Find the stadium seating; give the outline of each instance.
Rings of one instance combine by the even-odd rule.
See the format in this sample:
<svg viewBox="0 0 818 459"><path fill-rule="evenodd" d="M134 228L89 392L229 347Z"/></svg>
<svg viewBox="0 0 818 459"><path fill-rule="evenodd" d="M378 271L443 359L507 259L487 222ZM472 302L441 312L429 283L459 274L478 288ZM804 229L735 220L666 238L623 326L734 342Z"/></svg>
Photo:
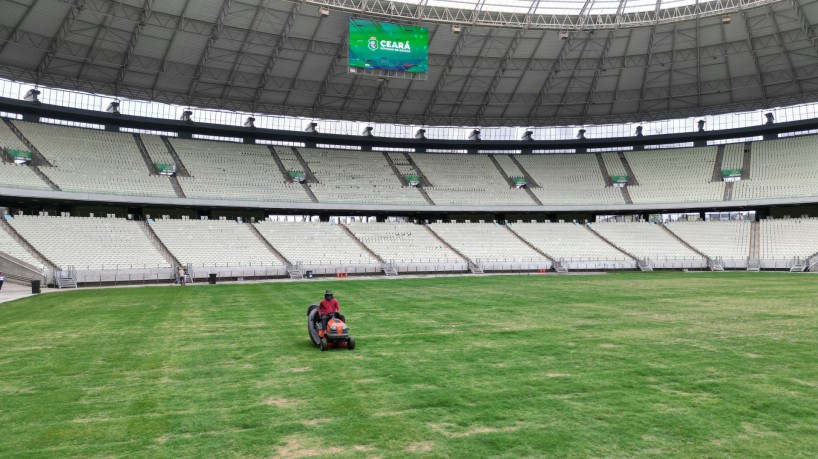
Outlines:
<svg viewBox="0 0 818 459"><path fill-rule="evenodd" d="M30 150L11 130L1 119L0 121L0 149L6 149L21 150L25 151Z"/></svg>
<svg viewBox="0 0 818 459"><path fill-rule="evenodd" d="M639 184L638 186L629 186L629 192L634 204L652 204L678 202L709 202L724 201L724 184L720 182L711 182L717 151L717 147L702 147L669 150L633 151L625 152L625 156Z"/></svg>
<svg viewBox="0 0 818 459"><path fill-rule="evenodd" d="M13 188L51 190L51 187L42 179L27 165L18 165L10 163L0 163L0 186L5 186Z"/></svg>
<svg viewBox="0 0 818 459"><path fill-rule="evenodd" d="M744 200L767 199L781 197L811 197L818 196L818 182L815 171L818 167L818 157L815 152L818 151L818 136L805 136L769 141L761 141L752 143L750 179L737 182L734 189L733 200Z"/></svg>
<svg viewBox="0 0 818 459"><path fill-rule="evenodd" d="M524 177L525 175L519 167L512 159L509 155L505 154L497 154L493 156L507 177L511 178L514 177Z"/></svg>
<svg viewBox="0 0 818 459"><path fill-rule="evenodd" d="M133 268L169 268L170 265L157 250L140 227L138 222L114 218L33 216L17 216L7 221L15 230L45 257L54 263L59 270L71 267L77 270L128 269Z"/></svg>
<svg viewBox="0 0 818 459"><path fill-rule="evenodd" d="M745 143L734 143L725 145L724 153L721 170L738 170L743 168L743 162Z"/></svg>
<svg viewBox="0 0 818 459"><path fill-rule="evenodd" d="M486 155L434 154L410 153L411 158L432 186L425 189L436 205L515 205L520 206L537 204L523 190L512 188Z"/></svg>
<svg viewBox="0 0 818 459"><path fill-rule="evenodd" d="M251 230L249 223L241 224L233 220L172 220L156 219L151 224L152 229L173 255L183 264L190 264L196 267L234 267L257 266L279 266L284 264L274 256Z"/></svg>
<svg viewBox="0 0 818 459"><path fill-rule="evenodd" d="M308 265L327 265L366 264L381 263L365 250L340 226L324 222L309 222L299 223L264 221L255 225L264 238L292 264L301 263Z"/></svg>
<svg viewBox="0 0 818 459"><path fill-rule="evenodd" d="M749 256L750 222L738 221L711 221L707 222L701 221L690 222L686 221L668 222L666 227L684 241L709 257L714 258L718 257L728 260L744 260Z"/></svg>
<svg viewBox="0 0 818 459"><path fill-rule="evenodd" d="M654 262L692 260L702 261L703 257L683 244L666 231L659 225L649 223L631 222L629 223L597 223L590 225L593 230L616 246L640 260L650 260Z"/></svg>
<svg viewBox="0 0 818 459"><path fill-rule="evenodd" d="M619 157L619 153L601 153L601 157L603 158L603 162L610 177L611 176L628 176L628 173Z"/></svg>
<svg viewBox="0 0 818 459"><path fill-rule="evenodd" d="M9 234L0 227L0 252L4 253L23 262L27 263L37 268L42 269L45 265L30 253Z"/></svg>
<svg viewBox="0 0 818 459"><path fill-rule="evenodd" d="M368 223L354 222L346 225L356 236L362 242L385 261L400 263L461 263L466 261L432 235L424 226L408 223Z"/></svg>
<svg viewBox="0 0 818 459"><path fill-rule="evenodd" d="M760 220L760 256L762 260L789 260L794 257L805 258L815 255L818 251L818 218L795 218L791 219Z"/></svg>
<svg viewBox="0 0 818 459"><path fill-rule="evenodd" d="M541 188L531 188L541 202L546 205L625 204L621 191L616 188L606 186L595 156L590 154L549 154L545 155L527 155L517 158L525 169Z"/></svg>
<svg viewBox="0 0 818 459"><path fill-rule="evenodd" d="M161 137L154 135L139 135L147 151L149 156L154 164L158 163L165 164L175 164L175 161L168 150L168 149Z"/></svg>
<svg viewBox="0 0 818 459"><path fill-rule="evenodd" d="M136 196L172 197L176 195L167 177L151 176L134 139L130 134L18 121L13 122L26 137L54 167L43 167L39 169L64 191L87 193L100 193Z"/></svg>
<svg viewBox="0 0 818 459"><path fill-rule="evenodd" d="M179 139L173 138L171 142L177 154L191 176L177 178L186 196L194 198L298 202L310 202L309 197L299 184L288 183L283 176L269 150L266 146L212 141Z"/></svg>
<svg viewBox="0 0 818 459"><path fill-rule="evenodd" d="M591 232L583 225L572 223L512 223L511 228L524 239L556 260L575 261L622 261L631 260L631 258L608 244Z"/></svg>
<svg viewBox="0 0 818 459"><path fill-rule="evenodd" d="M428 226L447 243L474 262L478 263L499 262L529 262L536 263L550 261L528 246L502 225L491 223L433 223Z"/></svg>
<svg viewBox="0 0 818 459"><path fill-rule="evenodd" d="M284 167L287 171L300 172L304 172L303 168L300 163L296 156L291 147L279 146L275 146L274 149L277 155L282 163Z"/></svg>
<svg viewBox="0 0 818 459"><path fill-rule="evenodd" d="M378 152L362 152L339 150L300 148L299 152L319 182L309 185L319 202L330 203L363 203L386 204L428 205L424 198L416 188L402 186L400 179L395 175L383 154Z"/></svg>

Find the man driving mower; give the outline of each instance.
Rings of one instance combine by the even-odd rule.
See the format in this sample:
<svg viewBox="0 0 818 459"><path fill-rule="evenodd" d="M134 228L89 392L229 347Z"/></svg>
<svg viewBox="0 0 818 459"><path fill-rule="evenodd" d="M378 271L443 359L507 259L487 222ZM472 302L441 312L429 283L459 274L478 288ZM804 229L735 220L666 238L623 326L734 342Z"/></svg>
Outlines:
<svg viewBox="0 0 818 459"><path fill-rule="evenodd" d="M334 298L331 290L326 290L324 297L319 304L318 309L318 313L321 319L322 326L321 330L325 330L330 319L335 315L343 321L346 321L345 317L340 313L340 309L338 301Z"/></svg>

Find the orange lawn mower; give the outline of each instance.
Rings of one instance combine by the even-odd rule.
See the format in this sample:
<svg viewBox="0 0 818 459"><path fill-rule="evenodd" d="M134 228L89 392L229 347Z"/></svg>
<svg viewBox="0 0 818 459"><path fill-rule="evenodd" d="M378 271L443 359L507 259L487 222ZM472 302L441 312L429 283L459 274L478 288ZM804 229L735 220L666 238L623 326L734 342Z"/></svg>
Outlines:
<svg viewBox="0 0 818 459"><path fill-rule="evenodd" d="M344 321L335 312L328 322L326 330L322 330L322 323L317 304L311 304L308 309L308 331L314 345L318 347L323 351L332 348L345 348L351 350L355 349L355 339L348 334L348 327Z"/></svg>

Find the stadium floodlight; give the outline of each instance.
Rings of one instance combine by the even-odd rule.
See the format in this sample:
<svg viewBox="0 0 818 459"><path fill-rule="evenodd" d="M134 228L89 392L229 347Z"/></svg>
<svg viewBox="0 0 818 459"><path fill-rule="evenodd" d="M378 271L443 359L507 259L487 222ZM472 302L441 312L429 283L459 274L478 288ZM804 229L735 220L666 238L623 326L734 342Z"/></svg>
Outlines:
<svg viewBox="0 0 818 459"><path fill-rule="evenodd" d="M469 134L468 139L474 141L479 141L481 140L480 135L480 131L479 129L475 129Z"/></svg>
<svg viewBox="0 0 818 459"><path fill-rule="evenodd" d="M318 133L317 129L318 123L314 122L310 122L305 129L305 132L316 134Z"/></svg>
<svg viewBox="0 0 818 459"><path fill-rule="evenodd" d="M706 123L705 120L701 119L697 121L698 132L704 132L704 128Z"/></svg>
<svg viewBox="0 0 818 459"><path fill-rule="evenodd" d="M635 136L638 137L642 137L643 135L643 126L639 125L635 127Z"/></svg>
<svg viewBox="0 0 818 459"><path fill-rule="evenodd" d="M185 109L187 110L184 110L180 118L180 120L181 120L187 123L191 123L193 122L192 117L191 119L193 112L189 109Z"/></svg>
<svg viewBox="0 0 818 459"><path fill-rule="evenodd" d="M24 100L31 102L35 104L41 104L38 96L42 93L39 90L35 89L30 89L28 91L24 97Z"/></svg>
<svg viewBox="0 0 818 459"><path fill-rule="evenodd" d="M732 19L731 20L731 16L728 14L722 16L722 23L725 24L730 24Z"/></svg>
<svg viewBox="0 0 818 459"><path fill-rule="evenodd" d="M255 118L251 116L247 118L244 123L244 127L252 129L255 129L255 124L254 126Z"/></svg>
<svg viewBox="0 0 818 459"><path fill-rule="evenodd" d="M459 24L452 24L451 28L451 32L454 34L460 34L462 30L462 26Z"/></svg>
<svg viewBox="0 0 818 459"><path fill-rule="evenodd" d="M585 137L586 130L584 129L579 129L577 132L576 138L579 140L586 140L586 135Z"/></svg>
<svg viewBox="0 0 818 459"><path fill-rule="evenodd" d="M529 130L525 131L521 138L521 140L526 141L533 141L533 131Z"/></svg>
<svg viewBox="0 0 818 459"><path fill-rule="evenodd" d="M368 126L363 130L362 135L366 137L374 137L373 130L374 129L372 126Z"/></svg>
<svg viewBox="0 0 818 459"><path fill-rule="evenodd" d="M415 139L422 140L427 140L426 134L425 136L426 130L424 129L418 129L415 134Z"/></svg>
<svg viewBox="0 0 818 459"><path fill-rule="evenodd" d="M566 30L562 30L560 31L559 32L559 36L560 40L567 40L569 37L570 36L570 32Z"/></svg>
<svg viewBox="0 0 818 459"><path fill-rule="evenodd" d="M112 101L106 109L106 112L111 114L115 116L119 116L121 114L119 110L120 102L116 100Z"/></svg>
<svg viewBox="0 0 818 459"><path fill-rule="evenodd" d="M329 7L323 6L319 8L319 13L321 17L328 17L330 13Z"/></svg>
<svg viewBox="0 0 818 459"><path fill-rule="evenodd" d="M769 112L764 115L766 118L766 122L765 124L769 125L774 124L774 114L771 112Z"/></svg>

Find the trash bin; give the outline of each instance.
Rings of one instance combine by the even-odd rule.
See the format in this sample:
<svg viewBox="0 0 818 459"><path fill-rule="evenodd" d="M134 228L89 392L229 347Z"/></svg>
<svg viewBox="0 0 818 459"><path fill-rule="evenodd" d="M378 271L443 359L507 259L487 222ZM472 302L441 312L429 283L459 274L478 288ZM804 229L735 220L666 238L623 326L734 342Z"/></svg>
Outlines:
<svg viewBox="0 0 818 459"><path fill-rule="evenodd" d="M216 278L217 274L215 273L211 273L209 274L208 283L211 284L216 284Z"/></svg>
<svg viewBox="0 0 818 459"><path fill-rule="evenodd" d="M313 271L311 270L309 270L305 272L306 276L306 278L310 279L313 278Z"/></svg>
<svg viewBox="0 0 818 459"><path fill-rule="evenodd" d="M32 294L37 294L41 293L41 281L39 280L32 280L31 282Z"/></svg>

